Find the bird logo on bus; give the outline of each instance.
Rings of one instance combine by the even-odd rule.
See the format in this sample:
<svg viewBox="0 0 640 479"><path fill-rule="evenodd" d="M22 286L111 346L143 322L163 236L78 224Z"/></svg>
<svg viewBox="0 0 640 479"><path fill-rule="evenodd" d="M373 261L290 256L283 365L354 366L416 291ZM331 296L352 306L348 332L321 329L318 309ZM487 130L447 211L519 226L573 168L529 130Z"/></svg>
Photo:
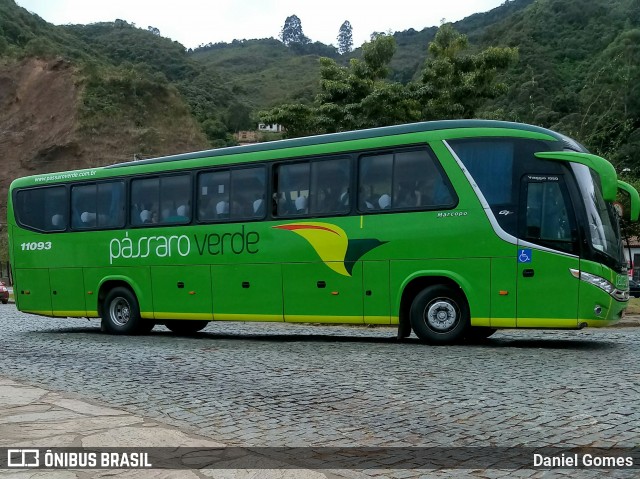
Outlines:
<svg viewBox="0 0 640 479"><path fill-rule="evenodd" d="M306 223L293 223L275 226L272 228L290 231L302 237L311 245L325 265L337 273L344 276L352 276L354 264L363 256L370 251L387 242L376 239L350 239L343 229L335 225L319 222L310 222Z"/></svg>

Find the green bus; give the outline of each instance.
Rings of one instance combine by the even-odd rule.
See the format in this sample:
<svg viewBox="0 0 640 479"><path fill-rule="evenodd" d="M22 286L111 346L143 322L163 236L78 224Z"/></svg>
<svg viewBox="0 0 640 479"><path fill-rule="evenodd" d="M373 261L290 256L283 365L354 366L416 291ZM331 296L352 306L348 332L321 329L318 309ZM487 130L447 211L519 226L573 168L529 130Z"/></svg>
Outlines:
<svg viewBox="0 0 640 479"><path fill-rule="evenodd" d="M620 319L628 301L628 277L622 249L616 200L623 191L627 199L626 218L638 221L640 199L634 187L618 180L613 166L564 135L535 126L486 120L453 120L393 126L197 152L61 173L37 175L18 179L11 184L8 202L8 223L16 305L20 311L46 316L102 318L103 330L121 335L147 332L159 323L178 333L198 332L210 321L271 321L397 325L399 339L414 333L428 343L445 343L490 336L498 328L540 328L577 329L610 325Z"/></svg>

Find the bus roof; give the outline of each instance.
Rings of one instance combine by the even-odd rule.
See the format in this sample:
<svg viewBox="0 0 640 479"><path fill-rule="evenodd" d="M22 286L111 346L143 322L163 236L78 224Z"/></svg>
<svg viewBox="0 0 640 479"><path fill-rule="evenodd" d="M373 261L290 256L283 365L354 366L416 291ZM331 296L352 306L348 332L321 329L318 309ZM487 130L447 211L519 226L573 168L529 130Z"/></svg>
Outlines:
<svg viewBox="0 0 640 479"><path fill-rule="evenodd" d="M541 127L520 123L490 120L442 120L436 121L414 123L319 135L239 146L220 148L127 162L110 165L105 168L117 168L131 166L201 158L217 157L235 154L260 152L287 148L300 147L380 137L441 130L467 128L497 128L514 129L545 134L567 142L572 140L556 132Z"/></svg>
<svg viewBox="0 0 640 479"><path fill-rule="evenodd" d="M72 181L97 179L130 174L132 170L147 173L154 171L155 164L163 171L167 170L200 167L190 162L181 163L185 160L194 160L216 158L222 159L220 165L225 164L224 157L241 156L258 153L263 157L271 152L335 144L354 141L432 132L456 131L458 136L461 129L484 129L489 130L504 129L524 131L528 136L537 135L563 142L566 148L577 151L587 152L585 148L573 140L559 133L541 127L520 123L490 120L441 120L382 127L275 141L248 145L206 150L126 162L100 167L91 167L79 170L38 174L16 179L10 184L10 190L19 187L27 187L39 184L44 185ZM438 137L443 138L442 134Z"/></svg>

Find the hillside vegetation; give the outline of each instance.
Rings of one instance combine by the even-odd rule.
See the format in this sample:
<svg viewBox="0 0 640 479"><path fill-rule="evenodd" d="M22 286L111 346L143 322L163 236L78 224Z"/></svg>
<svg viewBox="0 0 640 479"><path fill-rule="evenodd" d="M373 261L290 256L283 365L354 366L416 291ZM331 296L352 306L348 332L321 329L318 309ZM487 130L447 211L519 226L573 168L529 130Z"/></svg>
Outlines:
<svg viewBox="0 0 640 479"><path fill-rule="evenodd" d="M278 40L272 39L234 41L230 44L214 44L197 49L189 56L200 63L225 74L233 94L253 110L271 107L284 101L311 101L317 90L319 69L318 54L302 54L294 48L288 47ZM336 49L327 48L323 54L337 57Z"/></svg>
<svg viewBox="0 0 640 479"><path fill-rule="evenodd" d="M0 182L2 199L12 176L127 160L135 155L151 156L233 144L232 132L255 127L259 111L290 103L312 105L320 91L320 57L327 57L339 68L348 66L351 59L362 59L362 48L340 56L335 48L317 42L287 46L274 38L205 45L192 51L153 28L141 29L123 19L90 25L55 26L17 6L13 0L0 0L0 146L3 152L2 162L11 162ZM640 162L640 4L637 0L510 0L488 12L476 14L452 25L468 37L470 55L495 47L517 48L519 60L497 74L497 81L506 86L502 94L478 106L475 116L528 122L561 130L613 161L616 166L636 171ZM386 76L376 77L376 82L405 85L421 80L430 44L439 28L427 25L422 31L394 32L395 50Z"/></svg>
<svg viewBox="0 0 640 479"><path fill-rule="evenodd" d="M518 46L522 60L503 76L511 87L508 94L487 104L484 110L486 115L538 124L557 129L576 138L594 151L605 155L621 169L627 167L636 170L640 164L640 2L636 0L538 0L527 8L497 22L487 30L482 42Z"/></svg>

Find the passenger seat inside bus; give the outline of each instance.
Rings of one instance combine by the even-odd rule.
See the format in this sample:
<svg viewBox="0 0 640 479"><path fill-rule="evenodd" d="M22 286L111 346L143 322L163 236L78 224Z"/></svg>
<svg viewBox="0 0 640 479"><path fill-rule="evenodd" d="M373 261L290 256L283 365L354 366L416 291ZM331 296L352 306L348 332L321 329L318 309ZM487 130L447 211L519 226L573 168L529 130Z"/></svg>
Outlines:
<svg viewBox="0 0 640 479"><path fill-rule="evenodd" d="M220 200L216 205L216 214L218 218L222 218L222 219L230 217L229 216L229 203L224 200Z"/></svg>
<svg viewBox="0 0 640 479"><path fill-rule="evenodd" d="M183 204L183 205L178 206L176 211L178 216L182 217L186 219L189 217L189 208L188 206Z"/></svg>
<svg viewBox="0 0 640 479"><path fill-rule="evenodd" d="M264 199L260 198L256 199L253 203L253 216L256 217L260 217L264 216L265 208L265 204Z"/></svg>
<svg viewBox="0 0 640 479"><path fill-rule="evenodd" d="M306 214L308 211L308 206L307 197L303 196L299 196L295 199L295 203L296 213L299 214Z"/></svg>
<svg viewBox="0 0 640 479"><path fill-rule="evenodd" d="M391 205L391 199L390 195L385 193L379 197L378 202L377 202L381 210L382 209L389 209Z"/></svg>
<svg viewBox="0 0 640 479"><path fill-rule="evenodd" d="M146 224L151 223L152 219L152 215L150 211L146 209L140 212L140 219L142 224Z"/></svg>
<svg viewBox="0 0 640 479"><path fill-rule="evenodd" d="M80 215L80 219L82 224L79 226L86 227L91 227L96 225L96 213L92 212L85 211Z"/></svg>
<svg viewBox="0 0 640 479"><path fill-rule="evenodd" d="M62 228L65 226L64 223L64 216L61 214L54 214L51 218L51 223L53 227L58 228Z"/></svg>

